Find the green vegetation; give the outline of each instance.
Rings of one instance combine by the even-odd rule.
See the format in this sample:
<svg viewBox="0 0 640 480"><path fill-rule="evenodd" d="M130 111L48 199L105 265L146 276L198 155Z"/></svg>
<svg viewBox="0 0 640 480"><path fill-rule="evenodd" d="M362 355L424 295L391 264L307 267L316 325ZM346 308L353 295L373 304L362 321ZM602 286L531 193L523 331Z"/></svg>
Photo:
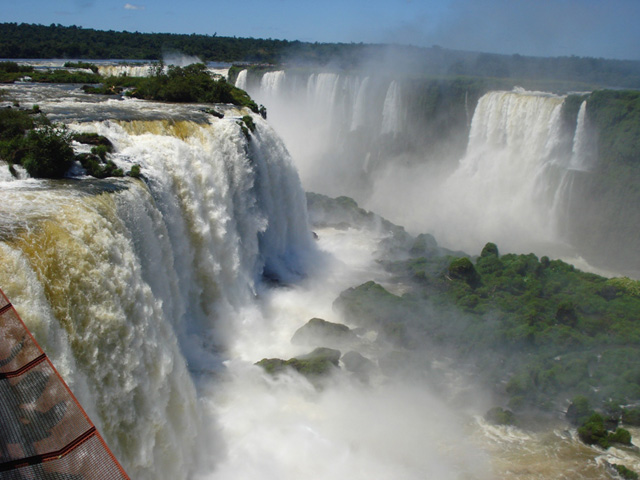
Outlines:
<svg viewBox="0 0 640 480"><path fill-rule="evenodd" d="M313 318L296 331L291 340L292 344L312 344L317 341L321 345L329 346L349 344L355 340L355 335L346 325L334 323L318 318Z"/></svg>
<svg viewBox="0 0 640 480"><path fill-rule="evenodd" d="M325 43L309 43L296 41L210 36L204 35L150 34L135 32L100 31L73 26L67 27L53 24L49 26L11 23L2 23L0 27L0 50L6 58L36 58L137 59L160 60L165 51L176 51L200 58L204 61L243 62L262 64L289 63L294 60L300 65L328 65L343 70L355 69L371 58L394 58L396 71L409 74L458 76L514 79L527 89L527 79L541 79L549 83L580 82L607 87L640 88L640 62L573 57L544 58L515 55L482 54L444 49L437 46L429 48L395 45L380 45Z"/></svg>
<svg viewBox="0 0 640 480"><path fill-rule="evenodd" d="M43 115L39 114L34 118L35 110L28 111L13 109L1 109L0 114L0 159L4 160L9 163L10 167L14 164L21 164L33 178L61 178L71 165L74 159L74 154L70 144L70 136L64 127L51 125Z"/></svg>
<svg viewBox="0 0 640 480"><path fill-rule="evenodd" d="M591 409L588 399L583 396L577 396L573 400L567 411L566 417L574 426L578 427L578 437L585 443L589 445L597 445L607 450L612 444L631 446L631 435L629 431L623 428L618 427L620 412L620 408L615 405L611 411L611 404L608 405L610 411L606 416Z"/></svg>
<svg viewBox="0 0 640 480"><path fill-rule="evenodd" d="M516 419L514 413L508 409L504 409L500 407L494 407L488 411L485 415L485 420L495 425L507 425L507 426L516 424Z"/></svg>
<svg viewBox="0 0 640 480"><path fill-rule="evenodd" d="M254 133L256 129L256 125L251 116L245 114L241 120L236 122L240 127L245 137L246 137L249 141L251 137L250 133Z"/></svg>
<svg viewBox="0 0 640 480"><path fill-rule="evenodd" d="M37 70L30 66L18 65L16 62L6 61L0 63L0 83L13 83L21 79L28 77L30 81L44 83L99 83L102 77L95 73L81 72L73 72L61 69L49 70Z"/></svg>
<svg viewBox="0 0 640 480"><path fill-rule="evenodd" d="M596 125L599 135L599 143L598 156L607 168L616 163L631 164L637 164L640 160L640 91L626 91L600 90L592 93L588 98L588 107L589 117Z"/></svg>
<svg viewBox="0 0 640 480"><path fill-rule="evenodd" d="M228 103L249 108L254 112L266 116L266 109L262 106L258 106L245 91L237 88L223 79L214 79L204 64L194 64L184 67L169 66L165 73L162 63L157 64L150 77L132 77L126 76L105 78L101 87L84 86L85 93L107 94L119 94L126 88L132 89L126 94L139 99L185 103ZM256 128L250 116L248 121L244 121L252 131Z"/></svg>
<svg viewBox="0 0 640 480"><path fill-rule="evenodd" d="M637 320L640 311L639 282L628 279L609 279L580 271L560 260L539 259L534 255L499 254L496 244L488 244L477 259L437 254L388 263L387 268L397 275L399 280L412 288L401 296L394 295L373 281L344 291L334 304L350 323L378 331L382 340L389 341L398 348L412 348L417 345L432 345L432 351L454 352L459 361L477 366L479 375L495 388L496 393L509 397L509 408L516 411L526 408L545 410L561 409L566 398L579 395L601 407L612 403L619 406L640 401L640 326Z"/></svg>
<svg viewBox="0 0 640 480"><path fill-rule="evenodd" d="M264 368L267 373L274 375L282 372L290 368L310 378L325 376L338 367L338 363L341 355L340 351L327 348L318 348L309 354L285 360L275 358L269 359L263 359L255 364Z"/></svg>
<svg viewBox="0 0 640 480"><path fill-rule="evenodd" d="M637 473L627 468L626 466L618 464L612 464L612 466L615 470L623 479L628 480L638 480L639 477Z"/></svg>
<svg viewBox="0 0 640 480"><path fill-rule="evenodd" d="M0 110L0 159L6 161L12 174L16 174L14 164L21 164L32 178L62 178L76 160L80 162L88 174L97 178L121 177L125 174L106 156L112 151L113 146L109 140L96 134L71 134L63 124L52 125L44 115L36 107L29 111L9 108ZM73 140L93 146L90 153L75 155L72 146ZM137 175L141 175L138 166Z"/></svg>
<svg viewBox="0 0 640 480"><path fill-rule="evenodd" d="M136 165L133 165L127 175L133 178L141 178L141 170L139 165L138 164L134 164Z"/></svg>
<svg viewBox="0 0 640 480"><path fill-rule="evenodd" d="M64 67L68 68L87 69L92 71L92 72L97 74L99 69L98 68L95 64L87 62L77 61L79 62L65 62Z"/></svg>
<svg viewBox="0 0 640 480"><path fill-rule="evenodd" d="M20 161L32 178L62 178L75 160L74 152L70 144L71 138L65 127L58 125L44 125L44 126L30 130L20 145L23 150Z"/></svg>

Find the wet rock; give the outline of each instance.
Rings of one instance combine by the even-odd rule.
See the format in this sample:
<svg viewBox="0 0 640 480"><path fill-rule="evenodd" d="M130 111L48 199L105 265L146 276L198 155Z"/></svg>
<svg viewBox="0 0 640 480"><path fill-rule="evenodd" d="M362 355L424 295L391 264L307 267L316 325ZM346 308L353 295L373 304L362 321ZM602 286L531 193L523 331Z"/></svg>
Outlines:
<svg viewBox="0 0 640 480"><path fill-rule="evenodd" d="M318 318L313 318L296 331L291 340L293 344L300 345L322 345L339 347L351 343L356 340L356 336L346 325L334 323Z"/></svg>

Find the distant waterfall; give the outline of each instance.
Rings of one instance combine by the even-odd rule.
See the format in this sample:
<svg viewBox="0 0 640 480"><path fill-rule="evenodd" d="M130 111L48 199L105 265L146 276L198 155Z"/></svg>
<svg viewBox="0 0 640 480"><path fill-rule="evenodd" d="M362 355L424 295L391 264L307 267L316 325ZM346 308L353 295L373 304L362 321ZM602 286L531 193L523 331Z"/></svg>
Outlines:
<svg viewBox="0 0 640 480"><path fill-rule="evenodd" d="M396 134L402 131L402 120L403 112L400 97L400 88L397 81L392 81L388 89L383 106L381 133L383 134L387 133Z"/></svg>
<svg viewBox="0 0 640 480"><path fill-rule="evenodd" d="M71 125L74 130L96 132L108 137L115 146L114 161L124 168L139 163L146 182L127 180L60 182L0 179L3 199L0 209L0 254L3 259L0 280L2 286L85 407L133 479L190 479L202 463L197 458L204 450L209 457L215 445L215 430L203 415L191 374L216 367L217 348L233 328L233 312L253 298L257 280L263 275L286 282L305 274L307 259L315 249L307 223L304 192L283 144L260 117L255 115L256 130L248 141L233 118L203 123L159 120L120 121L112 120Z"/></svg>
<svg viewBox="0 0 640 480"><path fill-rule="evenodd" d="M264 74L261 80L261 89L265 94L270 96L275 95L281 92L282 86L285 80L286 76L284 71L276 71L274 72L268 72Z"/></svg>
<svg viewBox="0 0 640 480"><path fill-rule="evenodd" d="M483 242L499 239L512 248L517 245L558 241L557 233L559 204L569 162L565 145L569 140L563 134L561 114L564 97L523 91L486 93L480 100L473 117L466 155L461 160L458 168L446 181L441 191L443 207L450 223L447 241L456 241L452 236L464 229L480 240L473 248L478 249Z"/></svg>
<svg viewBox="0 0 640 480"><path fill-rule="evenodd" d="M236 79L235 86L240 89L245 90L247 89L247 76L248 72L245 68L244 70L240 71Z"/></svg>
<svg viewBox="0 0 640 480"><path fill-rule="evenodd" d="M369 97L370 93L369 90L371 83L371 79L367 76L362 81L358 80L355 98L351 123L351 130L354 131L361 127L365 126L371 121L367 117L367 106L369 102Z"/></svg>
<svg viewBox="0 0 640 480"><path fill-rule="evenodd" d="M149 77L154 66L147 64L141 65L129 64L127 65L98 65L98 73L104 77L119 76L124 75L134 77Z"/></svg>
<svg viewBox="0 0 640 480"><path fill-rule="evenodd" d="M595 137L591 129L587 115L587 102L585 99L582 103L578 112L576 130L573 143L572 155L569 167L574 170L587 171L592 167L596 156L596 146Z"/></svg>
<svg viewBox="0 0 640 480"><path fill-rule="evenodd" d="M379 159L384 148L379 139L380 135L397 134L402 131L405 108L402 104L402 86L400 82L366 75L352 75L329 72L304 73L277 71L264 73L258 80L252 81L250 72L247 77L242 71L236 81L236 86L244 86L256 101L265 105L269 112L269 121L284 140L296 161L305 188L335 195L345 194L353 195L363 184L371 159ZM335 172L331 179L325 178L330 172Z"/></svg>

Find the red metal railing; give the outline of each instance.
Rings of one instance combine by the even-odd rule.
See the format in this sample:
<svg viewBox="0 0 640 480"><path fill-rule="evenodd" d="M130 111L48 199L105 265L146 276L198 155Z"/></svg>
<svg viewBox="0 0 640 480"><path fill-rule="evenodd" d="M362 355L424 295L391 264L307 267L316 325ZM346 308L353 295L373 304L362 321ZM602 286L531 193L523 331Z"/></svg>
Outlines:
<svg viewBox="0 0 640 480"><path fill-rule="evenodd" d="M22 480L33 479L56 480L129 480L127 474L114 456L73 394L29 331L1 289L0 292L0 480Z"/></svg>

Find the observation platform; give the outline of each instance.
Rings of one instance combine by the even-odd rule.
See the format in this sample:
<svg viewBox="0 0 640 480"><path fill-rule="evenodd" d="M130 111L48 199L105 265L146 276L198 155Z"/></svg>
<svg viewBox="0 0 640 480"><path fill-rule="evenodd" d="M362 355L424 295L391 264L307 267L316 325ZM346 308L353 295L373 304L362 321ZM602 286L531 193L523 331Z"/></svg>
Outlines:
<svg viewBox="0 0 640 480"><path fill-rule="evenodd" d="M114 456L69 388L29 331L4 293L0 289L0 480L129 480L127 474Z"/></svg>

